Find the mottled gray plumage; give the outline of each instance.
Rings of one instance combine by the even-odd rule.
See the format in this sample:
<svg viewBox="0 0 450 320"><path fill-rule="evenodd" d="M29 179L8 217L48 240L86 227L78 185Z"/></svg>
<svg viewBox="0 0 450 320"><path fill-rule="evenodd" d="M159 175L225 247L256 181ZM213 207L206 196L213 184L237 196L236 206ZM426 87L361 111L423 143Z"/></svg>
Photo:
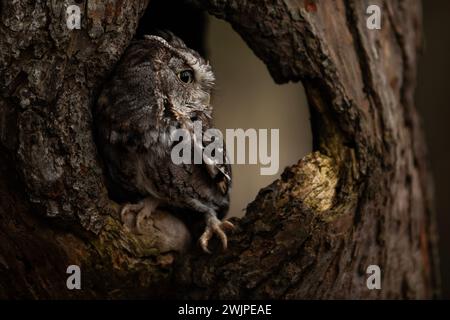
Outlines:
<svg viewBox="0 0 450 320"><path fill-rule="evenodd" d="M228 243L224 230L232 228L232 224L227 221L220 221L228 211L231 170L230 165L192 164L175 165L171 160L170 153L174 143L170 137L170 127L183 128L192 131L193 121L202 121L204 131L211 126L211 115L210 94L215 80L210 66L197 52L186 47L182 40L169 33L163 33L162 36L147 36L142 40L135 40L126 51L100 95L95 112L98 147L103 157L107 172L109 188L112 194L129 203L122 208L121 216L125 224L133 231L139 233L142 221L159 205L163 205L197 212L204 215L206 220L206 229L200 240L202 248L208 252L207 243L214 233L220 237L225 249ZM129 215L134 215L136 219L128 219ZM200 144L204 143L193 137ZM128 221L134 221L134 226Z"/></svg>

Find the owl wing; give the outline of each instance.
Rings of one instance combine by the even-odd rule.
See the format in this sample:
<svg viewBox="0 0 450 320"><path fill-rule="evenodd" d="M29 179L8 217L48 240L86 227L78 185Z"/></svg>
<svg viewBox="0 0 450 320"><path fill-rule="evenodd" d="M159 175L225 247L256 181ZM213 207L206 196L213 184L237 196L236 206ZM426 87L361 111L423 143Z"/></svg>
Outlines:
<svg viewBox="0 0 450 320"><path fill-rule="evenodd" d="M232 175L231 174L231 167L229 159L226 151L225 142L223 142L223 146L222 150L215 150L222 155L223 162L218 160L219 157L210 157L207 153L203 152L205 147L205 143L211 142L211 136L207 132L203 132L203 140L194 136L194 146L195 152L201 152L203 163L203 165L211 178L213 179L222 193L225 195L229 190L231 186Z"/></svg>

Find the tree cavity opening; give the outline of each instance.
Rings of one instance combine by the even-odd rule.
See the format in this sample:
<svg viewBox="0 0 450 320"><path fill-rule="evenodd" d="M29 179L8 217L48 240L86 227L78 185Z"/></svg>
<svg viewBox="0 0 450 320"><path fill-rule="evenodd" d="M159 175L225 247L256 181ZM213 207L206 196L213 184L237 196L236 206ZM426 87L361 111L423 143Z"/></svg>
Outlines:
<svg viewBox="0 0 450 320"><path fill-rule="evenodd" d="M216 77L216 83L212 101L214 109L214 126L225 134L226 129L265 129L269 131L268 139L270 140L270 129L279 129L279 145L278 172L273 175L260 175L261 164L232 164L233 182L231 194L231 204L228 216L243 216L247 205L254 199L259 190L279 178L285 167L292 165L312 151L312 134L308 104L303 87L301 83L276 85L263 62L257 57L227 22L220 20L181 0L172 1L152 0L140 22L136 35L139 39L145 34L150 34L157 30L169 30L182 39L191 48L197 51L210 61ZM246 156L248 160L248 147Z"/></svg>

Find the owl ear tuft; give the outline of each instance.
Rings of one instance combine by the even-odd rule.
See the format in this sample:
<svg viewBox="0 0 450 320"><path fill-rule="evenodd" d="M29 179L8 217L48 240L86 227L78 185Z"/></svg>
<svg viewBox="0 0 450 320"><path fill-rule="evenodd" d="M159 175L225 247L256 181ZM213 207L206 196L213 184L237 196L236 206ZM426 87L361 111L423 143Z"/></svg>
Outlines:
<svg viewBox="0 0 450 320"><path fill-rule="evenodd" d="M187 47L183 40L177 36L172 32L168 30L157 30L154 32L152 32L152 35L159 37L165 40L171 47L181 49L186 49ZM149 35L145 35L144 38L148 39Z"/></svg>

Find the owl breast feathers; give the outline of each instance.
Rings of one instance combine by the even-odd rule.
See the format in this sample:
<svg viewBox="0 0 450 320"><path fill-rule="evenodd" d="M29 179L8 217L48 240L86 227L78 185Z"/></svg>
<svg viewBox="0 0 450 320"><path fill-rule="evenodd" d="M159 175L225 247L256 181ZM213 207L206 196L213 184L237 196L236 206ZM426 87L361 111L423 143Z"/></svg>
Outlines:
<svg viewBox="0 0 450 320"><path fill-rule="evenodd" d="M171 152L175 141L172 141L171 132L174 128L186 129L192 136L193 141L198 141L192 130L194 121L201 121L203 132L211 126L212 108L210 104L210 95L215 80L210 65L195 51L186 47L183 41L170 33L163 33L162 36L147 36L143 39L132 42L117 65L111 77L104 87L98 101L94 114L97 130L96 135L98 148L104 161L110 194L117 200L127 203L122 209L121 216L125 224L132 232L141 233L140 224L158 205L162 205L175 208L179 211L196 212L205 216L206 228L200 239L201 247L208 252L208 242L214 233L219 236L225 249L227 245L226 230L233 228L229 221L221 221L229 209L229 192L231 185L231 169L229 165L193 164L174 164L171 159ZM130 215L136 219L130 219Z"/></svg>

